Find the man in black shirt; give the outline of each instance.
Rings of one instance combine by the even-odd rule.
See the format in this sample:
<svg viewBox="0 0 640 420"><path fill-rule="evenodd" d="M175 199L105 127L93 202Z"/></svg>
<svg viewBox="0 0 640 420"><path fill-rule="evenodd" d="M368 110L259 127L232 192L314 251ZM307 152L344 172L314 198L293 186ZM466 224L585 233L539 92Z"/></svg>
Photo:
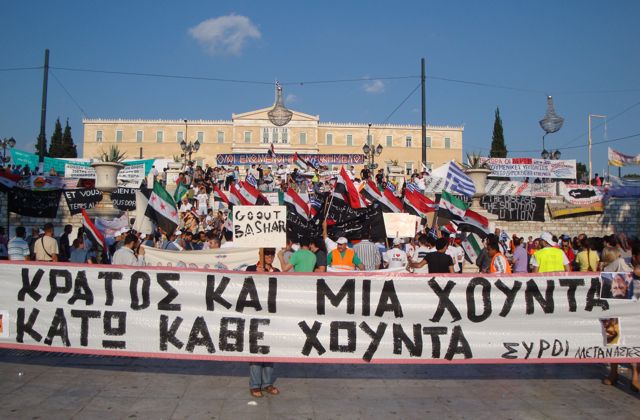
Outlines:
<svg viewBox="0 0 640 420"><path fill-rule="evenodd" d="M264 265L262 265L260 261L253 265L248 266L245 271L252 272L280 272L279 268L273 267L273 263L275 258L275 248L264 248Z"/></svg>
<svg viewBox="0 0 640 420"><path fill-rule="evenodd" d="M422 261L409 263L412 268L420 268L428 264L429 273L454 273L454 264L452 258L445 253L448 247L448 241L444 238L440 238L436 240L436 248L437 252L428 252Z"/></svg>

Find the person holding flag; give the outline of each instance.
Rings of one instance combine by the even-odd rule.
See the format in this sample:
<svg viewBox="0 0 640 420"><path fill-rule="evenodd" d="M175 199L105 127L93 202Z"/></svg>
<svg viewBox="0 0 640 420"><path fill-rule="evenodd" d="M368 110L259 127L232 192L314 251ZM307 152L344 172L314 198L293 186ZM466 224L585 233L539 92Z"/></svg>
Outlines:
<svg viewBox="0 0 640 420"><path fill-rule="evenodd" d="M511 267L506 257L500 251L500 247L498 239L495 235L491 235L493 236L487 237L486 243L486 247L489 258L491 259L489 267L489 273L506 273L511 274L512 272Z"/></svg>

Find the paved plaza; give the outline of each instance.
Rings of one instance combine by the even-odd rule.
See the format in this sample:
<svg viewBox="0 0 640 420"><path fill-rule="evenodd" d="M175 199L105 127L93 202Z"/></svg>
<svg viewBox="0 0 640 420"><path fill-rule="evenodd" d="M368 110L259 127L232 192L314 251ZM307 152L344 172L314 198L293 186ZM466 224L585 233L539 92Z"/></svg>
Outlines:
<svg viewBox="0 0 640 420"><path fill-rule="evenodd" d="M276 368L281 395L254 399L248 393L248 367L246 363L210 362L106 357L0 350L0 418L7 419L255 419L326 419L337 418L424 419L428 418L485 419L602 418L617 419L636 419L640 417L640 396L629 391L627 369L621 383L616 387L601 385L600 380L606 373L605 365L460 365L456 366L426 365L346 365L278 364Z"/></svg>

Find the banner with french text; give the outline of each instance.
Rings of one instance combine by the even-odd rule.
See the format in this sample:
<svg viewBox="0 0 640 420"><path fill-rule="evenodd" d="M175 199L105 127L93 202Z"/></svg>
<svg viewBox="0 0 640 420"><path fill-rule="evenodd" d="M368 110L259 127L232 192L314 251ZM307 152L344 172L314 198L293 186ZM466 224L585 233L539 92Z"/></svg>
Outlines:
<svg viewBox="0 0 640 420"><path fill-rule="evenodd" d="M45 263L3 262L0 275L0 347L48 351L161 358L322 363L579 363L640 361L640 306L635 299L605 299L600 278L594 273L570 273L527 275L434 275L384 272L318 273L273 273L218 271L156 267L133 267Z"/></svg>

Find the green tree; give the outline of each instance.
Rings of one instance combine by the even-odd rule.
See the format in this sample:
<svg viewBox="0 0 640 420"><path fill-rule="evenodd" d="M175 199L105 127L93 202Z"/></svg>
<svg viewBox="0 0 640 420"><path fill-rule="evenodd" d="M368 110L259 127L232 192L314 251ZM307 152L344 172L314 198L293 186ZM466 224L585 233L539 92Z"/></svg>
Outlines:
<svg viewBox="0 0 640 420"><path fill-rule="evenodd" d="M61 124L59 118L56 121L54 132L51 137L50 145L48 155L51 157L57 158L62 157L63 151L62 138L63 136Z"/></svg>
<svg viewBox="0 0 640 420"><path fill-rule="evenodd" d="M586 180L588 176L587 175L587 168L585 164L581 162L577 162L576 165L576 177L577 181Z"/></svg>
<svg viewBox="0 0 640 420"><path fill-rule="evenodd" d="M77 158L77 149L72 137L71 130L68 119L67 118L66 124L62 138L62 157L67 158Z"/></svg>
<svg viewBox="0 0 640 420"><path fill-rule="evenodd" d="M507 157L508 152L505 144L503 130L502 121L500 115L499 109L497 106L495 113L495 118L492 139L490 154L489 155L490 157L503 158Z"/></svg>

